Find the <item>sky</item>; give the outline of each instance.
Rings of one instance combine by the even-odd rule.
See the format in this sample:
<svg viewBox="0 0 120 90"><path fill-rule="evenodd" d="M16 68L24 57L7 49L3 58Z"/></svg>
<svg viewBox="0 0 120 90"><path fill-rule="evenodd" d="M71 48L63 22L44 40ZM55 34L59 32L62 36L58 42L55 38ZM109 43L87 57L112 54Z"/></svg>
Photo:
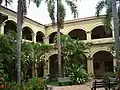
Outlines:
<svg viewBox="0 0 120 90"><path fill-rule="evenodd" d="M49 17L49 14L48 14L46 5L43 1L41 4L39 8L37 8L35 4L31 2L31 3L28 9L27 16L28 17L40 23L45 24L51 23L51 21ZM78 9L77 7L79 14L78 18L84 18L86 17L95 16L95 14L96 8L95 10L96 4L101 0L79 0L78 4L77 2ZM67 11L65 20L69 20L74 19L70 11L69 6L68 8L65 4L66 8L66 13ZM12 5L13 6L9 6L9 9L13 9L11 10L17 11L17 0L12 0L14 1ZM101 14L104 14L105 10L103 10Z"/></svg>

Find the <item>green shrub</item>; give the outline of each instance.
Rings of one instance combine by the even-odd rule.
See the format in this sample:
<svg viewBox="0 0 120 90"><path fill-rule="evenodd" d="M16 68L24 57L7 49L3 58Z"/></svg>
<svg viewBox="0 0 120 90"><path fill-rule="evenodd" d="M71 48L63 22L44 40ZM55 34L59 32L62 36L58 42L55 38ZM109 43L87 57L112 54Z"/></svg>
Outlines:
<svg viewBox="0 0 120 90"><path fill-rule="evenodd" d="M41 78L34 78L30 79L27 83L22 83L19 87L19 85L15 83L10 83L8 84L8 88L5 90L44 90L46 84L44 80Z"/></svg>
<svg viewBox="0 0 120 90"><path fill-rule="evenodd" d="M7 84L7 89L5 90L26 90L28 89L23 89L24 85L24 84L19 85L15 82L11 82Z"/></svg>
<svg viewBox="0 0 120 90"><path fill-rule="evenodd" d="M112 72L106 72L103 78L104 82L108 82L110 78L116 78L116 73Z"/></svg>
<svg viewBox="0 0 120 90"><path fill-rule="evenodd" d="M35 77L30 80L28 82L26 86L28 90L44 90L46 84L44 80L41 78L37 78Z"/></svg>
<svg viewBox="0 0 120 90"><path fill-rule="evenodd" d="M79 84L87 82L88 78L88 73L87 75L85 68L84 70L84 65L74 64L73 64L69 67L67 67L67 71L69 78L70 76L73 83L74 84Z"/></svg>

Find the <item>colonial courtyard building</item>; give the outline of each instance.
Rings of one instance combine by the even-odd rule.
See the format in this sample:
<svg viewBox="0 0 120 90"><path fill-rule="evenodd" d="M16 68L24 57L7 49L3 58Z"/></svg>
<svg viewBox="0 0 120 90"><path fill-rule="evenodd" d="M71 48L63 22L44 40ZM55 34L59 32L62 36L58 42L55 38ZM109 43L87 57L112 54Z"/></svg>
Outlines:
<svg viewBox="0 0 120 90"><path fill-rule="evenodd" d="M105 32L103 25L102 18L94 17L89 17L87 18L77 19L65 21L63 30L62 28L61 30L61 34L65 35L69 35L70 37L75 39L78 38L84 41L84 42L88 42L91 44L90 49L90 55L86 55L86 57L89 59L86 59L87 72L96 76L100 76L109 71L113 71L113 66L116 66L116 63L114 58L114 54L109 52L109 48L112 44L114 41L114 35L113 28L111 28L111 30L107 35ZM25 39L29 41L38 42L42 42L46 44L54 44L53 39L54 41L54 38L57 33L55 28L53 28L51 24L45 25L39 23L26 17L23 24L22 31L23 39ZM0 26L0 33L5 34L9 31L7 30L14 30L16 31L17 16L16 12L13 11L3 7L1 7L0 10L1 13L7 15L8 17L8 19L3 22ZM48 53L46 56L46 63L43 67L43 70L41 70L43 74L43 75L52 74L56 72L57 72L57 63L55 62L53 62L57 60L57 51L51 51L51 53Z"/></svg>

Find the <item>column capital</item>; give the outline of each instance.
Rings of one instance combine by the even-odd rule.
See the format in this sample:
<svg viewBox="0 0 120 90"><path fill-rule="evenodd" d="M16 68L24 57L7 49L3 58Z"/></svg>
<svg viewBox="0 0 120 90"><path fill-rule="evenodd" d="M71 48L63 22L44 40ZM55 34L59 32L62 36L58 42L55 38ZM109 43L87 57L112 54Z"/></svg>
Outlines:
<svg viewBox="0 0 120 90"><path fill-rule="evenodd" d="M89 56L88 55L88 60L93 60L93 57Z"/></svg>
<svg viewBox="0 0 120 90"><path fill-rule="evenodd" d="M0 23L0 26L5 26L7 24L4 22L2 23Z"/></svg>
<svg viewBox="0 0 120 90"><path fill-rule="evenodd" d="M92 31L87 31L87 33L92 33Z"/></svg>
<svg viewBox="0 0 120 90"><path fill-rule="evenodd" d="M36 36L36 33L33 33L30 35L35 36Z"/></svg>
<svg viewBox="0 0 120 90"><path fill-rule="evenodd" d="M43 39L50 39L50 37L43 37Z"/></svg>

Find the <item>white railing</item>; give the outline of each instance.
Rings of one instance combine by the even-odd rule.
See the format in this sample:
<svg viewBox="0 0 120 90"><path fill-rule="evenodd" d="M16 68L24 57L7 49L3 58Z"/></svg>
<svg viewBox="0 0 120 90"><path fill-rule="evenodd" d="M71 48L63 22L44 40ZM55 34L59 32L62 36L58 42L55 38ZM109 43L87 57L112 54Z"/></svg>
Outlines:
<svg viewBox="0 0 120 90"><path fill-rule="evenodd" d="M114 42L114 39L112 38L103 38L99 39L92 39L90 42L93 44L99 44L106 43L110 43Z"/></svg>

